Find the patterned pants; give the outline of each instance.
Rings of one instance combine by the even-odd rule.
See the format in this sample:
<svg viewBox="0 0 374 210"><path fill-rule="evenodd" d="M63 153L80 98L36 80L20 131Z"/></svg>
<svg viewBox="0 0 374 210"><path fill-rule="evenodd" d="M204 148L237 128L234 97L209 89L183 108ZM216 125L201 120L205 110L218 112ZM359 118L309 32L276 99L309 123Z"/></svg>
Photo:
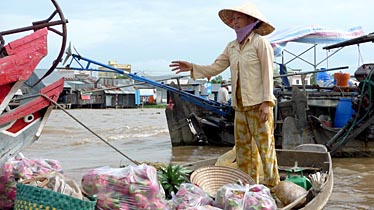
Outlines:
<svg viewBox="0 0 374 210"><path fill-rule="evenodd" d="M269 120L264 123L260 123L258 118L260 105L255 105L257 106L246 107L245 111L235 110L235 139L237 164L241 170L251 175L251 176L258 184L261 171L263 168L264 179L263 184L269 187L275 187L279 182L279 176L275 148L275 142L273 134L274 132L274 124L273 111L270 112Z"/></svg>

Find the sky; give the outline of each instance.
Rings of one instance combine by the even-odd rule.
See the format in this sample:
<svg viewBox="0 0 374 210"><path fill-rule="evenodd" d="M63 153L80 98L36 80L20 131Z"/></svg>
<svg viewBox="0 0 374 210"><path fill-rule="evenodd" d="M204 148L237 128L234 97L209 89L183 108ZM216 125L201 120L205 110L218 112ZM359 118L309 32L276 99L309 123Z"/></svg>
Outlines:
<svg viewBox="0 0 374 210"><path fill-rule="evenodd" d="M107 0L103 1L85 0L57 0L66 18L70 21L67 25L68 35L68 40L82 56L106 64L110 59L120 64L131 64L133 72L139 72L149 75L166 75L173 74L168 66L171 60L183 60L204 65L211 64L214 60L224 49L227 43L236 37L235 32L221 21L218 16L218 10L239 5L248 1L242 0L126 0ZM374 32L374 25L371 17L374 1L370 0L343 1L339 0L284 0L280 1L268 0L252 0L273 26L279 31L297 26L318 25L333 29L345 31L352 27L361 26L366 34ZM21 27L28 26L34 21L45 19L54 11L52 2L48 0L12 0L0 7L0 31ZM346 47L330 58L319 66L331 68L343 66L349 66L348 72L352 73L363 63L374 62L372 42L358 46ZM48 39L48 47L49 53L36 68L48 68L57 55L60 47L61 38L55 34L50 33ZM286 49L297 54L310 47L310 45L288 44ZM290 68L311 71L312 67L301 62L296 61L289 64ZM320 45L317 49L317 60L324 59L327 53ZM4 36L6 43L17 38L23 34L14 36ZM307 60L313 60L313 54L305 53L303 58ZM229 69L221 74L224 78L229 78ZM280 58L276 58L276 62L281 62Z"/></svg>

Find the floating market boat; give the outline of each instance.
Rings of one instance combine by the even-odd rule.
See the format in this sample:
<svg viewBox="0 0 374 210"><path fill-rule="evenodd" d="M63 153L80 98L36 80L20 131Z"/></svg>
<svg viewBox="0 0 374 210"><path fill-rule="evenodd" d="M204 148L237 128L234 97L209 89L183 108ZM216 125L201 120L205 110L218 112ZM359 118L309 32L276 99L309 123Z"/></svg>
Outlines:
<svg viewBox="0 0 374 210"><path fill-rule="evenodd" d="M1 42L0 47L0 121L0 165L10 158L15 156L38 139L51 112L64 86L64 80L61 79L49 85L45 85L40 81L55 69L63 54L66 43L66 25L67 21L64 17L59 7L56 2L51 0L56 9L48 19L40 21L34 22L32 26L3 31L0 31L0 38ZM56 59L43 77L36 83L30 84L29 80L33 72L43 57L47 56L47 39L49 30L62 37L62 42L60 52ZM30 34L6 44L4 37L8 35L29 31L31 30L35 31ZM62 26L60 31L52 26ZM56 15L59 16L60 20L54 20Z"/></svg>
<svg viewBox="0 0 374 210"><path fill-rule="evenodd" d="M299 184L309 182L308 177L313 177L312 179L316 178L317 174L321 175L317 184L308 189L307 193L285 206L279 206L279 209L285 210L292 209L299 209L310 210L323 209L327 203L332 193L334 182L332 160L330 154L325 146L316 144L303 144L291 150L283 149L276 149L280 175L286 178L287 181L291 181ZM208 166L214 166L218 159L210 159L202 161L186 164L184 166L195 171ZM304 201L305 205L294 208ZM208 179L201 182L209 183ZM202 187L204 190L204 183ZM318 178L314 180L315 182Z"/></svg>

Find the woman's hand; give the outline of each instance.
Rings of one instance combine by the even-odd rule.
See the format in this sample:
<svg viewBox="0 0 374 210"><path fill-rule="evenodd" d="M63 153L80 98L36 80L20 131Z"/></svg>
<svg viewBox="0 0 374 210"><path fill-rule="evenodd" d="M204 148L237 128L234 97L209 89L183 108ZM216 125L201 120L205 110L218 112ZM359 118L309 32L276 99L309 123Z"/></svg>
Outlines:
<svg viewBox="0 0 374 210"><path fill-rule="evenodd" d="M180 73L181 72L191 71L193 67L192 63L191 63L184 61L172 61L170 65L168 66L171 67L172 67L172 71L177 71L176 74Z"/></svg>
<svg viewBox="0 0 374 210"><path fill-rule="evenodd" d="M265 122L269 119L270 111L270 102L265 101L260 105L259 112L259 117L260 123L264 123Z"/></svg>

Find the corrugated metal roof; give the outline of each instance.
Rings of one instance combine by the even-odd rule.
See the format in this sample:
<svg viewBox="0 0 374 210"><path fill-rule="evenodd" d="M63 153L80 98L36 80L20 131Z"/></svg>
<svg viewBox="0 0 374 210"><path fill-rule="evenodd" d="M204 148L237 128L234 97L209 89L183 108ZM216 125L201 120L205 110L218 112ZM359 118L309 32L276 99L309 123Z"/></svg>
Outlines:
<svg viewBox="0 0 374 210"><path fill-rule="evenodd" d="M58 80L62 78L62 76L59 72L55 70L49 75L45 78L42 80L43 84L48 85L53 83ZM35 83L36 82L48 71L45 69L35 69L33 73L37 76Z"/></svg>
<svg viewBox="0 0 374 210"><path fill-rule="evenodd" d="M66 82L70 84L80 85L87 84L81 81L68 81Z"/></svg>
<svg viewBox="0 0 374 210"><path fill-rule="evenodd" d="M185 85L189 84L189 79L179 79L179 84L184 85ZM177 79L170 79L166 81L166 84L171 84L172 82L176 84L178 84L178 83Z"/></svg>
<svg viewBox="0 0 374 210"><path fill-rule="evenodd" d="M135 94L135 91L129 92L131 91L121 90L104 90L104 93L109 94Z"/></svg>

